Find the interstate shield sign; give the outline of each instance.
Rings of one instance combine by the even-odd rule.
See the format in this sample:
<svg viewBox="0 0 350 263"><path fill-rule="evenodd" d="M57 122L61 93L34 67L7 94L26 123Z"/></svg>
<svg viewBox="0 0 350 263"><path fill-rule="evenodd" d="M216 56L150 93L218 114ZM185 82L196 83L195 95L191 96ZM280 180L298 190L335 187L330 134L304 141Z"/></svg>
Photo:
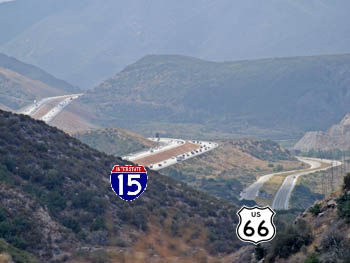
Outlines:
<svg viewBox="0 0 350 263"><path fill-rule="evenodd" d="M244 242L250 242L256 245L263 242L267 242L271 240L275 237L276 231L275 226L273 222L273 218L276 213L268 206L264 207L257 207L259 206L249 207L243 206L237 213L239 220L239 224L237 225L236 232L239 239Z"/></svg>

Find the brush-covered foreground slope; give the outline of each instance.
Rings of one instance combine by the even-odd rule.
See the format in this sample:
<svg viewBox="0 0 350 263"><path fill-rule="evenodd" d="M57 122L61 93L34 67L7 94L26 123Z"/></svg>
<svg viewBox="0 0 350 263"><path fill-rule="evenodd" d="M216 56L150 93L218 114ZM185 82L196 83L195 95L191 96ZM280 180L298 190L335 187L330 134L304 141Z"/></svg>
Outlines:
<svg viewBox="0 0 350 263"><path fill-rule="evenodd" d="M350 259L350 244L349 240L350 234L350 213L349 209L350 201L350 193L347 189L345 192L339 191L333 194L325 200L316 202L313 206L310 207L295 220L294 224L283 224L277 225L277 234L275 238L271 243L267 243L257 248L255 252L256 258L253 262L298 263L302 262L309 263L347 263Z"/></svg>
<svg viewBox="0 0 350 263"><path fill-rule="evenodd" d="M221 199L233 201L237 202L241 191L247 186L255 181L259 176L277 171L283 170L296 169L300 167L301 163L296 160L288 151L275 142L269 140L251 139L241 139L237 140L228 140L220 141L218 147L212 151L169 167L162 170L162 173L166 174L191 186L206 192Z"/></svg>
<svg viewBox="0 0 350 263"><path fill-rule="evenodd" d="M142 131L151 134L160 129L172 135L178 126L185 134L196 133L209 134L214 132L240 136L248 136L252 135L276 137L299 135L301 131L317 128L321 129L327 127L346 112L350 110L350 55L300 57L217 63L205 61L190 57L171 55L150 55L129 66L82 97L81 102L90 111L96 122L118 123L119 127Z"/></svg>
<svg viewBox="0 0 350 263"><path fill-rule="evenodd" d="M105 129L95 130L90 131L77 133L73 135L73 136L91 147L108 154L118 156L122 156L127 154L156 146L156 143L143 137L140 135L121 128L109 128Z"/></svg>
<svg viewBox="0 0 350 263"><path fill-rule="evenodd" d="M0 245L2 254L19 262L29 262L33 257L42 262L60 261L79 262L228 262L231 254L244 244L237 240L235 232L236 216L236 207L207 196L156 172L148 171L149 180L147 189L140 198L132 202L125 202L118 198L111 189L109 179L110 169L116 164L128 164L120 159L94 150L59 130L27 116L0 111ZM15 260L20 256L23 260Z"/></svg>
<svg viewBox="0 0 350 263"><path fill-rule="evenodd" d="M348 0L315 0L311 1L299 0L275 0L267 1L253 0L243 1L221 0L180 0L176 1L152 0L123 1L107 0L103 1L97 0L34 0L28 1L18 0L0 5L0 50L27 62L35 64L50 71L56 75L82 87L92 87L117 71L147 54L183 54L213 60L231 60L303 55L332 54L350 52L349 23L349 14L350 4Z"/></svg>
<svg viewBox="0 0 350 263"><path fill-rule="evenodd" d="M16 59L0 53L0 103L9 108L15 110L19 109L27 104L32 103L34 99L39 99L45 97L76 93L80 90L79 89L62 80L60 80L40 69L32 65L24 63Z"/></svg>

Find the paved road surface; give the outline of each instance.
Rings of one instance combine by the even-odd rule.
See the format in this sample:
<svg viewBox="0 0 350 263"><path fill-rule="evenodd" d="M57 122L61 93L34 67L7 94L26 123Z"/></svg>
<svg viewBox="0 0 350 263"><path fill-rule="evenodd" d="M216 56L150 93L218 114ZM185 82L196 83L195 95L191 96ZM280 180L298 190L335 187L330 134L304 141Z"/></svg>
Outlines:
<svg viewBox="0 0 350 263"><path fill-rule="evenodd" d="M130 161L132 161L152 155L158 153L172 149L184 144L185 144L186 141L180 139L166 138L155 138L147 138L150 140L158 143L158 146L147 149L140 151L132 153L130 153L122 157L122 159Z"/></svg>
<svg viewBox="0 0 350 263"><path fill-rule="evenodd" d="M180 139L166 138L161 138L161 144L157 147L152 148L139 152L129 154L121 158L123 159L148 166L151 170L159 170L186 160L202 154L206 152L210 151L218 147L218 144L213 142L193 140L189 141L185 141ZM148 138L154 141L158 141L158 138Z"/></svg>
<svg viewBox="0 0 350 263"><path fill-rule="evenodd" d="M70 104L74 99L76 99L82 95L83 94L70 94L72 95L67 95L51 97L45 98L35 102L32 104L19 111L18 112L18 113L28 115L35 118L39 118L34 116L38 112L42 109L47 112L45 112L39 119L44 121L47 123L49 122L63 110L63 108ZM54 104L53 105L49 107L48 106L46 110L44 108L50 104Z"/></svg>
<svg viewBox="0 0 350 263"><path fill-rule="evenodd" d="M243 199L248 200L255 200L258 196L260 189L263 185L265 183L272 177L276 175L287 173L288 172L277 172L279 173L274 173L265 175L258 178L258 180L243 190L240 194L241 200Z"/></svg>
<svg viewBox="0 0 350 263"><path fill-rule="evenodd" d="M293 172L298 172L301 170L293 170L289 171L286 171L280 172L264 175L258 178L258 180L249 186L240 193L241 199L250 200L255 200L258 196L260 189L263 185L265 183L270 180L270 178L276 175L287 174ZM312 165L310 162L311 167L307 169L310 170L316 168L316 167L311 166L316 164L313 161ZM302 160L298 158L301 162Z"/></svg>
<svg viewBox="0 0 350 263"><path fill-rule="evenodd" d="M270 178L276 175L286 174L293 173L298 173L301 171L299 170L294 170L290 171L286 171L275 173L265 175L258 178L258 180L251 185L246 188L240 193L241 199L250 200L254 200L256 199L263 184L270 180ZM319 159L309 158L297 157L300 161L304 161L310 165L311 167L304 172L320 167L320 163L316 160L320 160ZM331 163L331 160L322 160L322 162L329 163Z"/></svg>
<svg viewBox="0 0 350 263"><path fill-rule="evenodd" d="M326 170L332 167L333 164L333 167L341 165L341 162L337 161L328 160L313 158L303 158L299 157L298 159L311 165L311 167L308 171L300 172L287 176L276 194L274 199L273 201L272 208L278 210L287 210L289 206L289 203L291 195L299 176L306 175L317 171ZM326 167L325 168L317 169L321 166L321 162L328 163L331 165Z"/></svg>
<svg viewBox="0 0 350 263"><path fill-rule="evenodd" d="M80 97L82 95L80 94L72 94L74 95L70 95L65 98L50 110L40 119L44 121L44 122L49 123L55 117L67 106L74 100Z"/></svg>

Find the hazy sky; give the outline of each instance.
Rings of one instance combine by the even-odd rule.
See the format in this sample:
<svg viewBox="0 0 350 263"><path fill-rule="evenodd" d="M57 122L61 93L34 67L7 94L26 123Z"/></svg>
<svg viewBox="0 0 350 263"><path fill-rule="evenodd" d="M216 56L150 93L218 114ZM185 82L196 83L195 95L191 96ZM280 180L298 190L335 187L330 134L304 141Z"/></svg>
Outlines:
<svg viewBox="0 0 350 263"><path fill-rule="evenodd" d="M24 0L1 5L0 12L0 52L13 56L20 60L40 67L58 77L84 88L90 88L118 72L128 65L149 54L177 54L197 57L203 59L216 61L239 60L278 57L350 53L350 0L314 0L310 1L300 0L183 0L172 1L156 0L44 0Z"/></svg>
<svg viewBox="0 0 350 263"><path fill-rule="evenodd" d="M0 0L0 4L2 3L14 1L16 0Z"/></svg>

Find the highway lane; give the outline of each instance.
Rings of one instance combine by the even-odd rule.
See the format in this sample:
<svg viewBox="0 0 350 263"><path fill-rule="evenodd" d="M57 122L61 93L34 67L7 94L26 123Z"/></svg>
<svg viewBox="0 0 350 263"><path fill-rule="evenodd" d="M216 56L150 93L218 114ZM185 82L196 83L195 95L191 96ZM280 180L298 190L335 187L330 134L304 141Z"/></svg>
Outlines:
<svg viewBox="0 0 350 263"><path fill-rule="evenodd" d="M296 158L300 161L308 160L304 162L308 164L309 164L310 166L311 167L305 170L295 170L279 172L270 174L264 175L258 178L257 181L252 184L243 190L240 194L241 200L243 199L248 200L254 200L258 197L259 193L260 190L264 183L265 183L270 180L273 176L293 173L295 175L294 173L298 173L302 171L305 172L319 167L320 163L316 161L319 159L310 158L298 157ZM330 160L322 160L322 162L329 163L332 161Z"/></svg>
<svg viewBox="0 0 350 263"><path fill-rule="evenodd" d="M264 175L258 178L257 181L252 184L243 190L240 194L240 199L251 200L255 200L258 196L260 190L264 183L265 183L270 180L271 177L282 174L286 173L288 172L277 172L279 173L275 173Z"/></svg>
<svg viewBox="0 0 350 263"><path fill-rule="evenodd" d="M298 177L319 171L329 169L333 166L334 167L341 165L342 163L338 161L329 160L313 158L308 158L298 157L298 159L302 161L311 165L310 170L296 173L287 176L276 194L273 201L272 208L278 210L287 210L289 207L289 203L291 195L298 179ZM322 162L330 164L331 165L324 168L320 168Z"/></svg>
<svg viewBox="0 0 350 263"><path fill-rule="evenodd" d="M292 173L296 172L300 172L300 170L289 170L291 171L286 171L280 172L264 175L258 178L257 181L252 184L243 190L240 194L241 200L243 199L248 200L254 200L258 197L259 193L260 190L264 183L268 182L270 179L272 177L276 175L280 175ZM316 168L312 166L313 165L315 165L314 161L311 166L311 167L307 169L309 170ZM298 156L297 158L301 161L302 161Z"/></svg>
<svg viewBox="0 0 350 263"><path fill-rule="evenodd" d="M47 123L48 123L52 120L67 106L74 100L80 97L83 94L72 94L74 95L69 95L67 96L60 102L50 110L40 119Z"/></svg>
<svg viewBox="0 0 350 263"><path fill-rule="evenodd" d="M23 114L28 115L35 118L35 114L39 112L41 108L42 110L46 105L53 104L42 117L38 118L48 123L56 116L68 105L75 99L79 97L84 94L71 94L69 95L57 96L44 98L38 101L36 101L32 104L18 111L19 114Z"/></svg>
<svg viewBox="0 0 350 263"><path fill-rule="evenodd" d="M155 162L147 165L151 170L159 170L189 159L205 153L214 149L218 147L218 143L206 141L202 141L196 140L187 141L179 139L169 138L161 138L160 141L161 142L159 146L138 152L129 154L122 157L122 159L131 161L138 164L138 161L149 157L156 156ZM184 148L183 147L189 144L197 145L196 149ZM148 138L153 141L158 141L158 138Z"/></svg>
<svg viewBox="0 0 350 263"><path fill-rule="evenodd" d="M166 138L160 138L158 141L158 138L147 138L150 140L158 143L158 146L147 149L141 151L128 154L122 157L122 159L130 161L135 161L133 160L139 159L158 153L172 149L184 144L185 144L185 141L180 139Z"/></svg>

